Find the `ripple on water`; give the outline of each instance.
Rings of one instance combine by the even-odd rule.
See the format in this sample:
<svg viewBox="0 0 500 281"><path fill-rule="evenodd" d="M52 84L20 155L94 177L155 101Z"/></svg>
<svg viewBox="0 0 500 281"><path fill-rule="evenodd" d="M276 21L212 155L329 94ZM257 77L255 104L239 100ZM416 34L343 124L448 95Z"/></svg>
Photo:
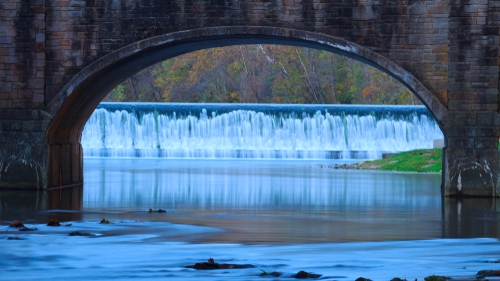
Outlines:
<svg viewBox="0 0 500 281"><path fill-rule="evenodd" d="M158 222L125 222L108 225L101 225L95 222L72 222L72 226L65 229L59 226L58 231L46 232L43 225L32 225L40 229L37 233L23 235L28 239L19 241L6 239L10 234L7 227L0 227L2 250L0 254L0 266L2 270L2 280L33 280L42 276L48 280L90 280L157 280L168 278L179 280L201 279L206 280L260 280L259 275L263 270L267 272L279 271L283 273L282 277L292 277L301 270L321 275L325 278L353 280L361 276L375 280L389 280L396 276L410 280L421 279L431 274L451 276L472 276L479 270L498 268L498 264L489 261L500 259L500 243L498 239L485 238L467 239L441 239L414 241L362 242L286 245L197 244L192 243L150 240L153 235L167 236L173 233L202 234L214 229L205 227L189 226ZM213 257L217 263L253 264L256 268L200 271L184 267ZM70 237L65 233L70 229L84 229L91 232L98 232L103 235L95 238L81 237ZM141 227L145 233L139 234L125 231L117 235L108 233L128 226Z"/></svg>

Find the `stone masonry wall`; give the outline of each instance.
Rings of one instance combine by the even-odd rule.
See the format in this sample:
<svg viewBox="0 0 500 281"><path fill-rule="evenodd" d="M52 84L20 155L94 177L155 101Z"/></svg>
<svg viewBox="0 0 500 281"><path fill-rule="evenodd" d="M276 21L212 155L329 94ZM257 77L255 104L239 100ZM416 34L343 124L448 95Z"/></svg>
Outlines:
<svg viewBox="0 0 500 281"><path fill-rule="evenodd" d="M44 108L45 86L45 0L9 0L0 2L0 38L0 108L19 108L40 109Z"/></svg>
<svg viewBox="0 0 500 281"><path fill-rule="evenodd" d="M206 27L229 26L273 26L318 32L340 37L369 48L388 57L410 71L428 87L433 90L443 104L447 103L446 91L448 55L448 0L418 1L363 0L355 1L273 0L269 1L203 0L194 1L186 0L167 1L149 0L140 1L130 0L101 1L93 0L49 0L47 4L47 32L46 36L47 60L47 102L49 102L68 81L85 66L99 58L133 42L159 35L182 30Z"/></svg>
<svg viewBox="0 0 500 281"><path fill-rule="evenodd" d="M0 180L2 186L23 187L43 187L47 185L46 169L47 149L45 143L45 135L51 118L41 110L45 107L45 0L6 0L0 2Z"/></svg>
<svg viewBox="0 0 500 281"><path fill-rule="evenodd" d="M485 178L499 181L498 152L497 147L500 134L499 100L500 32L500 0L208 0L5 0L0 3L0 186L21 186L16 181L23 182L22 186L46 186L50 184L47 157L54 149L48 149L45 142L47 129L53 117L45 112L47 106L70 80L87 66L101 58L137 41L175 32L208 27L239 26L259 26L288 28L335 36L356 43L389 59L409 72L427 87L449 111L440 121L449 147L445 150L444 191L450 194L459 194L464 186L479 185L481 194L491 193L491 185ZM79 163L80 152L68 158L64 151L81 148L77 142L70 141L61 145L59 164L64 169L66 161ZM71 177L81 181L81 165L74 169L70 167ZM496 194L500 195L500 187L494 183Z"/></svg>
<svg viewBox="0 0 500 281"><path fill-rule="evenodd" d="M474 0L462 0L460 1L451 1L449 22L450 26L449 44L448 103L448 109L450 113L450 122L446 125L445 132L448 142L446 157L448 163L447 176L452 187L450 193L459 193L463 182L482 182L484 195L488 194L492 182L496 182L498 178L498 165L493 166L489 163L498 162L499 155L497 149L499 135L498 112L499 51L498 47L499 43L500 9L500 1ZM477 173L478 169L485 172Z"/></svg>

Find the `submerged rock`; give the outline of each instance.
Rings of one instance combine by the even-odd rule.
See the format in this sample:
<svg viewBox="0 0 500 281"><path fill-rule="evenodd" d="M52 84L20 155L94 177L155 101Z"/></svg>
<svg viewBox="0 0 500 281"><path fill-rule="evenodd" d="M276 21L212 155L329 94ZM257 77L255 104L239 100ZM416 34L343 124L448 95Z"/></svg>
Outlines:
<svg viewBox="0 0 500 281"><path fill-rule="evenodd" d="M36 228L32 228L24 227L18 230L21 231L35 231L38 229Z"/></svg>
<svg viewBox="0 0 500 281"><path fill-rule="evenodd" d="M70 235L67 236L94 236L96 235L83 231L74 231L68 234Z"/></svg>
<svg viewBox="0 0 500 281"><path fill-rule="evenodd" d="M280 272L276 271L269 273L263 270L260 270L263 272L258 276L269 276L278 277L282 275Z"/></svg>
<svg viewBox="0 0 500 281"><path fill-rule="evenodd" d="M481 270L475 275L478 277L485 277L500 276L500 270Z"/></svg>
<svg viewBox="0 0 500 281"><path fill-rule="evenodd" d="M154 213L152 212L161 213L166 213L167 211L162 209L154 210L151 208L148 210L148 213Z"/></svg>
<svg viewBox="0 0 500 281"><path fill-rule="evenodd" d="M321 275L320 274L316 274L310 273L303 271L299 271L295 276L296 279L305 279L309 278L316 279L321 277Z"/></svg>
<svg viewBox="0 0 500 281"><path fill-rule="evenodd" d="M373 281L370 279L362 277L357 278L355 281Z"/></svg>
<svg viewBox="0 0 500 281"><path fill-rule="evenodd" d="M406 279L402 279L398 277L395 277L390 280L391 281L408 281Z"/></svg>
<svg viewBox="0 0 500 281"><path fill-rule="evenodd" d="M209 261L207 262L198 262L194 265L186 266L186 268L191 268L199 270L206 270L225 269L237 269L248 268L252 268L255 266L248 264L233 264L219 263L215 263L213 259L211 258L207 260Z"/></svg>
<svg viewBox="0 0 500 281"><path fill-rule="evenodd" d="M24 224L17 220L15 220L8 226L11 227L20 228L25 227Z"/></svg>
<svg viewBox="0 0 500 281"><path fill-rule="evenodd" d="M15 236L10 236L6 239L9 240L26 240L26 239L21 237Z"/></svg>
<svg viewBox="0 0 500 281"><path fill-rule="evenodd" d="M60 226L60 222L59 224L58 220L52 219L48 222L47 226Z"/></svg>

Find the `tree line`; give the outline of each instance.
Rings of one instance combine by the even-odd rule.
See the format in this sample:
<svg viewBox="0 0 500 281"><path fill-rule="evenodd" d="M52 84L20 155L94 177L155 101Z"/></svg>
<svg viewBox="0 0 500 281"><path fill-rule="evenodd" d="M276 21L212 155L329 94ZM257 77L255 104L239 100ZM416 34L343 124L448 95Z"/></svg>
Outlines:
<svg viewBox="0 0 500 281"><path fill-rule="evenodd" d="M206 49L185 54L156 64L133 75L110 92L104 101L176 102L237 103L278 103L309 104L421 104L405 86L385 73L366 64L334 53L307 48L279 45L238 45L234 46Z"/></svg>

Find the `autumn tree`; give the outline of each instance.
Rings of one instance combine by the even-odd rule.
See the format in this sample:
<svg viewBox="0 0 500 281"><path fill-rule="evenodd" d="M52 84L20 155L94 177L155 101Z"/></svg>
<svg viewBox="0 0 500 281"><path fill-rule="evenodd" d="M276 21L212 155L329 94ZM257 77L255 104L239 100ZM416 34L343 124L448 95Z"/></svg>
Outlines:
<svg viewBox="0 0 500 281"><path fill-rule="evenodd" d="M276 45L236 45L227 47L206 49L182 55L156 64L139 72L122 83L110 92L104 101L190 102L259 103L286 103L377 104L417 104L413 94L403 85L385 73L358 61L328 52L292 46Z"/></svg>

